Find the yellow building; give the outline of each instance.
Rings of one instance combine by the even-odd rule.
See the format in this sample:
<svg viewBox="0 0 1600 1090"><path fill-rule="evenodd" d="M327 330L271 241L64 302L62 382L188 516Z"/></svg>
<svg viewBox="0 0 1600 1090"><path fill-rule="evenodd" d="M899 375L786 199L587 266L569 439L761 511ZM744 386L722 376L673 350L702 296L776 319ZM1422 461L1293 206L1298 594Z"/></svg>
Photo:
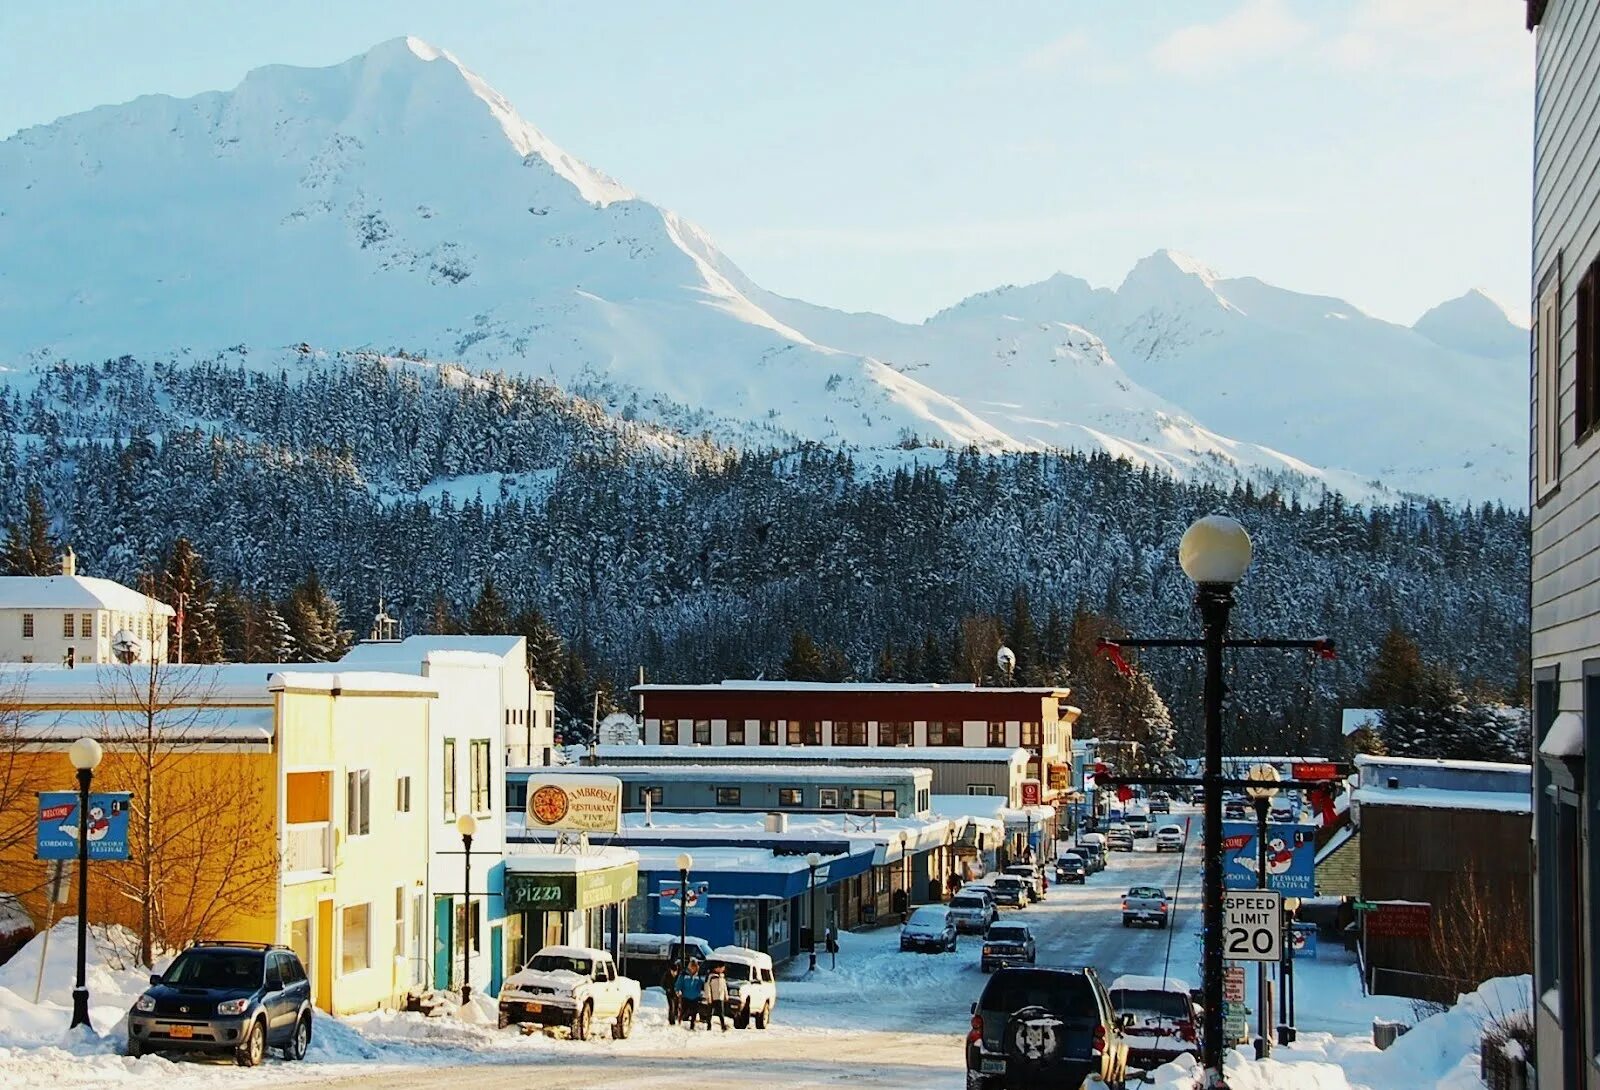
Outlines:
<svg viewBox="0 0 1600 1090"><path fill-rule="evenodd" d="M0 787L13 833L20 806L32 813L34 790L71 790L75 781L64 751L80 735L98 738L106 752L92 789L133 792L129 861L91 863L91 920L140 928L149 904L152 931L173 946L202 937L282 942L296 948L307 966L319 1008L346 1014L396 1004L424 978L430 824L426 819L430 712L437 688L425 677L382 672L304 671L277 665L135 666L0 668L0 687L16 728L6 740ZM46 865L33 859L31 837L0 838L0 891L17 892L36 919L44 918Z"/></svg>

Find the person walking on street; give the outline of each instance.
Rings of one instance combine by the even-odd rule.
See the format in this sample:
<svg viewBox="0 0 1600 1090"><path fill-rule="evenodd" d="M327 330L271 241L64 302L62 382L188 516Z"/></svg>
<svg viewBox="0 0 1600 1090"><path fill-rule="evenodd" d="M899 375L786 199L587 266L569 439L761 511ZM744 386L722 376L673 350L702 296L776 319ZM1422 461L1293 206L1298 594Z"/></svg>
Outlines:
<svg viewBox="0 0 1600 1090"><path fill-rule="evenodd" d="M667 1019L669 1024L676 1024L679 1019L680 1009L680 1000L676 985L680 976L680 964L675 958L669 964L663 975L662 984L666 996L667 1006Z"/></svg>
<svg viewBox="0 0 1600 1090"><path fill-rule="evenodd" d="M705 979L700 973L700 966L697 960L691 959L686 970L677 979L677 992L679 999L679 1015L692 1032L696 1027L704 994ZM709 1029L709 1016L706 1023Z"/></svg>
<svg viewBox="0 0 1600 1090"><path fill-rule="evenodd" d="M717 1017L722 1032L728 1032L727 1013L729 1001L729 993L724 966L716 965L711 971L705 987L705 1018L708 1031L711 1027L711 1018L713 1014Z"/></svg>

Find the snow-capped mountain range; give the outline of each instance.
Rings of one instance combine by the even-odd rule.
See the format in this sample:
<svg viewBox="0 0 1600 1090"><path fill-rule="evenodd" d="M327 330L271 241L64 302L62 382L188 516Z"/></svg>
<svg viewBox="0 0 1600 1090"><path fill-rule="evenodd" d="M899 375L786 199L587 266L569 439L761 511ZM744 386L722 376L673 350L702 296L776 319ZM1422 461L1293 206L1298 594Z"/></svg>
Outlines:
<svg viewBox="0 0 1600 1090"><path fill-rule="evenodd" d="M806 438L871 450L931 441L993 449L1098 448L1188 477L1322 481L1359 499L1392 491L1526 503L1526 330L1478 292L1439 305L1410 328L1378 320L1337 299L1295 293L1248 278L1228 279L1167 250L1143 259L1113 291L1065 275L973 296L919 324L833 310L772 294L749 280L699 229L562 151L451 55L413 38L391 41L334 68L263 67L232 90L182 99L152 95L25 130L0 143L0 362L19 374L53 358L198 356L241 344L266 366L294 365L297 347L394 351L550 379L626 411L749 443Z"/></svg>

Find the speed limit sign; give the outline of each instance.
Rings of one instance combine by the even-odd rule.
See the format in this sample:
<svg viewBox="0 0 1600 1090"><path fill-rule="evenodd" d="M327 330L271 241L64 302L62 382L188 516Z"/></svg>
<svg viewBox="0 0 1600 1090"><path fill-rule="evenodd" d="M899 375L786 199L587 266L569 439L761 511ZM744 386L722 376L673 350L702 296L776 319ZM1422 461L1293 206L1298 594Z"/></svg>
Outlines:
<svg viewBox="0 0 1600 1090"><path fill-rule="evenodd" d="M1230 890L1223 894L1223 957L1230 960L1274 962L1282 959L1282 917L1281 892L1270 890Z"/></svg>

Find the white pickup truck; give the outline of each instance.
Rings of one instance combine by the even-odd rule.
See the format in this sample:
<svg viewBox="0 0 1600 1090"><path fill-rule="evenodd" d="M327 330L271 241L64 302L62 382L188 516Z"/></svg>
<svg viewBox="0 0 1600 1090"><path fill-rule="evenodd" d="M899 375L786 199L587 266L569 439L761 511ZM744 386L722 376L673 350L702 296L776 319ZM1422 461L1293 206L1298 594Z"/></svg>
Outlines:
<svg viewBox="0 0 1600 1090"><path fill-rule="evenodd" d="M1136 923L1149 923L1164 929L1169 925L1171 902L1165 891L1159 887L1149 886L1134 886L1129 889L1122 899L1122 921L1124 928Z"/></svg>
<svg viewBox="0 0 1600 1090"><path fill-rule="evenodd" d="M521 970L505 980L499 999L499 1027L516 1024L567 1028L575 1039L589 1039L596 1023L610 1023L612 1038L629 1038L640 1003L641 989L638 981L618 975L610 954L598 949L567 946L548 946L541 949Z"/></svg>

